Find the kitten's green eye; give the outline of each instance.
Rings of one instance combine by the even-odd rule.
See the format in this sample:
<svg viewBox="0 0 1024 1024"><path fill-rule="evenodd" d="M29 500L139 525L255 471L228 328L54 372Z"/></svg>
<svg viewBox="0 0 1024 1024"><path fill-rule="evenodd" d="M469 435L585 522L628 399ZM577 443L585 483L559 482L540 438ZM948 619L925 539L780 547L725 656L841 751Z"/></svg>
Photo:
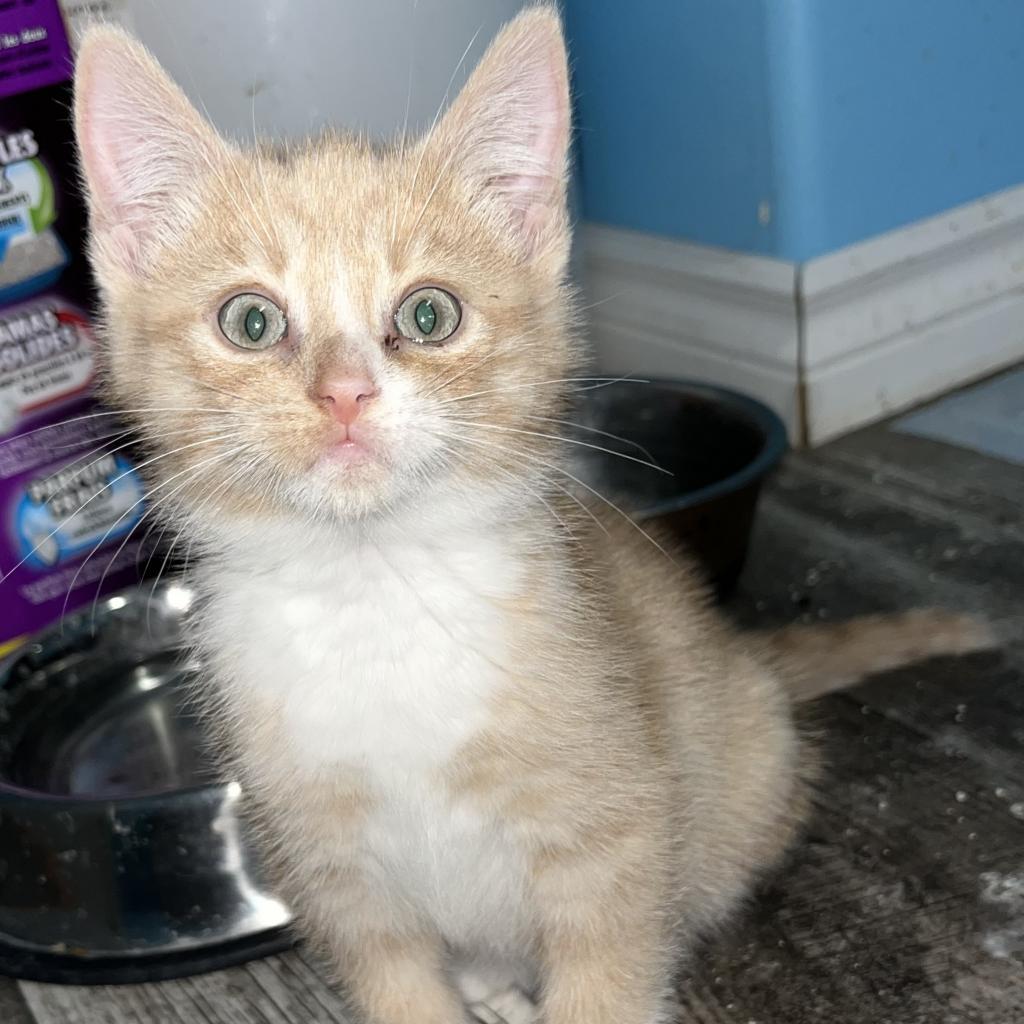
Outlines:
<svg viewBox="0 0 1024 1024"><path fill-rule="evenodd" d="M218 315L220 329L228 341L240 348L254 350L266 349L280 342L287 334L287 319L285 314L274 302L262 295L254 293L243 293L230 298L221 308Z"/></svg>
<svg viewBox="0 0 1024 1024"><path fill-rule="evenodd" d="M426 344L437 344L445 341L453 334L459 325L462 312L459 302L454 296L440 288L424 287L415 291L405 298L394 314L394 322L399 333L407 339Z"/></svg>

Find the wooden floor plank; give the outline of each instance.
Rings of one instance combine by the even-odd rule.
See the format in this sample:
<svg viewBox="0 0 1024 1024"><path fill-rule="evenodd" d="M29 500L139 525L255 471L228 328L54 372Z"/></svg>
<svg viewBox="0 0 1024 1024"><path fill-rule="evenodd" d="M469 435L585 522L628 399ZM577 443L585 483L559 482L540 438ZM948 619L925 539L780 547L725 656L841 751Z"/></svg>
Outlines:
<svg viewBox="0 0 1024 1024"><path fill-rule="evenodd" d="M24 982L20 985L37 1024L240 1024L351 1024L340 996L305 959L292 952L234 969L171 982L124 986L55 986ZM26 1013L23 1020L13 1017L10 1024L29 1024L33 1019ZM8 1018L0 1014L1 1024L8 1024ZM0 988L0 1009L5 1006Z"/></svg>
<svg viewBox="0 0 1024 1024"><path fill-rule="evenodd" d="M32 1024L33 1019L25 1002L15 982L4 978L0 978L0 1023L5 1024Z"/></svg>
<svg viewBox="0 0 1024 1024"><path fill-rule="evenodd" d="M341 996L325 981L319 963L314 966L297 954L289 954L248 965L248 970L259 987L289 1020L309 1022L313 1024L349 1024L350 1020Z"/></svg>

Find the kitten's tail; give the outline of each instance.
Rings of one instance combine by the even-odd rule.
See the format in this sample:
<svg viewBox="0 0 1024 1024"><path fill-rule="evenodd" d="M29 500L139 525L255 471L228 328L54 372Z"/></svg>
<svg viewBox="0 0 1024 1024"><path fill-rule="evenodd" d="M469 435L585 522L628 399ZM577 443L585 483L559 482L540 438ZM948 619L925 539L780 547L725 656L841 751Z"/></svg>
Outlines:
<svg viewBox="0 0 1024 1024"><path fill-rule="evenodd" d="M939 609L922 609L891 615L870 615L835 624L794 625L763 637L769 659L778 669L790 694L796 702L802 702L853 685L869 675L938 656L963 654L994 648L998 643L996 636L986 623L975 617Z"/></svg>

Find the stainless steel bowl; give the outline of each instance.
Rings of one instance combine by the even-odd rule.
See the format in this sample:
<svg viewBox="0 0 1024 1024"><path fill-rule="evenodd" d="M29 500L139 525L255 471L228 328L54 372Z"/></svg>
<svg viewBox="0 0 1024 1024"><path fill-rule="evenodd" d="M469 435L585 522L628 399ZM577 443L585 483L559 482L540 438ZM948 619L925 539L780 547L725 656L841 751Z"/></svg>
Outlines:
<svg viewBox="0 0 1024 1024"><path fill-rule="evenodd" d="M265 886L239 814L241 787L218 779L187 701L186 686L195 669L181 653L182 622L193 597L183 585L169 582L154 589L147 585L103 600L29 642L0 663L0 970L24 976L77 981L165 977L232 962L287 944L288 910Z"/></svg>

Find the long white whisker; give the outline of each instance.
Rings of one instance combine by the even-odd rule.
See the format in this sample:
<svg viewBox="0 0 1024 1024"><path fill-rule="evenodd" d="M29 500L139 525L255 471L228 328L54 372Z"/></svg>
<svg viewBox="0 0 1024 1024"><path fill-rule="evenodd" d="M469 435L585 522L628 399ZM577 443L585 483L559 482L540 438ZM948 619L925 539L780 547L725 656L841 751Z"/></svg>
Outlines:
<svg viewBox="0 0 1024 1024"><path fill-rule="evenodd" d="M253 227L252 218L248 217L236 199L228 181L223 173L226 167L217 167L212 158L206 151L203 145L199 144L193 148L202 159L213 179L219 186L224 195L235 209L241 222L245 225L257 247L265 256L269 256L268 247L270 241L269 234L261 239ZM240 188L246 193L252 207L252 212L261 228L265 229L250 195L242 182L237 168L230 156L237 154L238 148L232 143L225 141L224 148L235 152L228 156L226 163L233 173ZM189 70L189 73L199 105L208 123L212 125L213 121L204 100L195 87L195 81Z"/></svg>
<svg viewBox="0 0 1024 1024"><path fill-rule="evenodd" d="M672 472L652 462L605 447L578 440L557 435L487 423L477 420L461 418L450 418L449 422L485 429L531 436L572 444L615 456L638 464L657 471L668 476L675 476Z"/></svg>
<svg viewBox="0 0 1024 1024"><path fill-rule="evenodd" d="M624 289L595 301L584 305L574 307L574 312L580 314L601 306L617 299L625 295L631 295L631 289Z"/></svg>
<svg viewBox="0 0 1024 1024"><path fill-rule="evenodd" d="M97 459L87 465L75 471L75 476L80 475L103 458L137 442L134 431L126 430L114 435L106 435L98 445L83 453L57 469L42 481L44 485L48 485L55 478L77 464L97 453L101 453ZM111 445L116 446L126 437L131 439L125 444L111 449ZM59 446L54 446L53 451L60 450Z"/></svg>
<svg viewBox="0 0 1024 1024"><path fill-rule="evenodd" d="M10 569L0 575L0 584L24 564L30 558L37 553L41 545L52 538L104 492L126 477L160 460L206 443L210 443L237 435L229 434L201 440L152 457L139 464L124 471L93 494L77 509L66 518L45 537L41 540L17 563Z"/></svg>
<svg viewBox="0 0 1024 1024"><path fill-rule="evenodd" d="M147 573L153 558L162 543L162 539L170 525L170 522L164 523L161 518L171 519L163 516L163 511L169 504L174 495L189 485L191 479L186 479L183 483L167 494L161 497L159 501L147 510L146 516L152 516L152 522L140 542L140 555L152 533L158 526L162 526L161 532L146 563L144 574ZM234 456L247 446L243 444L235 448L229 453L224 454Z"/></svg>
<svg viewBox="0 0 1024 1024"><path fill-rule="evenodd" d="M574 389L578 391L594 390L618 383L649 383L649 381L628 377L577 377L575 378L562 378L528 382L478 391L470 394L456 396L445 400L440 404L449 404L493 394L504 393L548 385L586 383L592 386Z"/></svg>
<svg viewBox="0 0 1024 1024"><path fill-rule="evenodd" d="M161 531L154 544L150 549L145 565L141 569L141 574L144 578L148 574L151 563L162 542L163 537L170 524L163 521L163 511L169 498L173 496L173 491L172 493L146 509L143 518L148 518L150 522L146 532L139 542L139 547L137 553L136 567L140 569L140 562L143 552L147 550L149 539L154 531L159 527Z"/></svg>
<svg viewBox="0 0 1024 1024"><path fill-rule="evenodd" d="M199 511L206 508L213 496L220 494L228 485L241 477L251 463L246 463L232 474L210 493L191 516L187 515L182 517L183 521L182 525L175 535L165 554L150 592L152 598L169 564L175 550L186 529L192 525L190 520L195 518ZM242 445L226 454L231 458L235 458L248 446ZM147 604L147 630L149 626L150 611L153 603L151 599ZM191 552L191 540L188 551Z"/></svg>
<svg viewBox="0 0 1024 1024"><path fill-rule="evenodd" d="M272 200L271 194L268 185L264 168L264 157L261 149L257 131L255 110L256 102L256 90L252 89L251 115L253 138L253 156L259 176L264 199L268 208L272 211L276 210L277 206ZM283 254L286 250L282 243L279 226L271 213L271 224L276 244Z"/></svg>
<svg viewBox="0 0 1024 1024"><path fill-rule="evenodd" d="M249 475L261 461L260 456L257 454L252 456L239 467L236 472L223 481L203 502L191 515L191 519L198 519L199 513L206 509L226 488ZM190 562L195 536L193 535L186 550L182 571L186 572ZM170 550L174 549L177 539L175 538ZM234 453L237 454L240 448Z"/></svg>
<svg viewBox="0 0 1024 1024"><path fill-rule="evenodd" d="M217 387L204 381L195 381L199 386L211 392L241 403L253 405L259 408L262 412L263 406L254 399Z"/></svg>
<svg viewBox="0 0 1024 1024"><path fill-rule="evenodd" d="M98 600L102 590L103 584L110 569L115 563L135 532L150 515L156 516L157 508L166 504L172 497L190 484L199 474L199 470L209 462L222 458L226 459L234 454L233 452L221 452L211 459L189 468L194 472L170 492L147 508L139 519L128 531L114 554L107 564L100 578L92 605L92 620L95 624L95 617ZM136 504L149 501L159 488L153 488L144 495ZM150 534L152 527L150 527L140 543L140 548ZM80 566L79 573L91 556L96 553L97 547ZM73 588L69 588L65 601L65 608L70 597ZM100 542L100 546L105 540L107 535ZM129 512L137 506L132 506Z"/></svg>
<svg viewBox="0 0 1024 1024"><path fill-rule="evenodd" d="M407 193L407 200L403 207L403 213L408 213L425 157L429 147L427 142L435 129L447 102L456 77L471 49L482 30L482 24L470 39L460 57L450 77L444 94L421 144L419 157L410 186ZM392 246L397 234L397 217L396 215Z"/></svg>
<svg viewBox="0 0 1024 1024"><path fill-rule="evenodd" d="M133 431L127 431L118 436L117 441L129 435L129 440L103 452L85 466L75 469L74 476L80 476L104 459L121 451L140 444L140 437ZM99 450L98 448L59 468L43 481L47 484L61 473L74 466L76 462L89 457ZM161 440L165 438L194 432L194 427L184 427L174 430L161 432L158 436ZM151 441L155 438L147 436L147 441Z"/></svg>
<svg viewBox="0 0 1024 1024"><path fill-rule="evenodd" d="M84 443L97 442L97 446L91 451L98 451L103 444L110 442L117 438L123 437L132 432L132 428L124 428L107 432L93 434L87 438L83 435L79 436L75 441L62 444L48 444L48 449L53 452L59 452L71 449L80 449Z"/></svg>
<svg viewBox="0 0 1024 1024"><path fill-rule="evenodd" d="M528 458L525 453L515 452L503 446L493 444L484 440L446 431L445 436L471 445L475 445L490 450L497 450L524 466L536 465L535 461ZM541 473L541 477L546 485L554 488L576 504L597 526L601 531L607 534L607 529L596 514L575 494L548 476ZM502 469L492 457L489 461L489 466L493 469Z"/></svg>
<svg viewBox="0 0 1024 1024"><path fill-rule="evenodd" d="M209 459L201 462L194 466L190 466L174 474L145 493L123 512L107 530L79 566L70 583L66 594L62 610L62 615L66 614L67 606L80 574L90 560L105 543L117 526L141 504L149 500L156 492L183 475L190 473L194 474L208 463L224 457L227 453L220 452Z"/></svg>
<svg viewBox="0 0 1024 1024"><path fill-rule="evenodd" d="M541 502L554 519L565 531L572 540L576 542L576 538L569 526L542 494L506 467L502 466L492 458L487 461L491 469L499 472L505 477L512 480L519 487L523 488ZM429 430L430 435L442 440L449 438L472 443L474 439L446 431ZM544 476L545 483L554 487L573 500L579 503L577 499L554 481ZM455 452L450 445L445 445L445 453L448 457Z"/></svg>
<svg viewBox="0 0 1024 1024"><path fill-rule="evenodd" d="M407 230L408 236L414 236L435 195L443 182L446 174L460 154L458 147L453 147L451 151L446 155L439 169L435 179L412 225Z"/></svg>
<svg viewBox="0 0 1024 1024"><path fill-rule="evenodd" d="M600 429L569 420L560 419L542 414L525 414L525 418L550 422L606 437L624 444L630 445L638 450L650 461L655 462L655 458L651 452L637 441Z"/></svg>
<svg viewBox="0 0 1024 1024"><path fill-rule="evenodd" d="M233 410L198 407L155 407L120 409L116 411L104 411L73 417L54 423L46 424L28 431L17 434L0 441L1 446L47 431L69 427L74 424L109 417L119 418L123 415L141 414L152 412L168 412L207 413L225 415L235 414Z"/></svg>
<svg viewBox="0 0 1024 1024"><path fill-rule="evenodd" d="M482 353L474 360L469 360L466 365L457 372L445 378L443 371L426 382L426 388L421 397L425 400L430 398L441 390L452 385L474 371L485 365L490 357L488 353Z"/></svg>
<svg viewBox="0 0 1024 1024"><path fill-rule="evenodd" d="M397 149L399 157L404 159L407 150L408 136L408 126L411 107L412 76L413 68L413 40L415 36L414 32L410 32L407 37L409 41L409 55L407 59L408 70L407 77L407 93L402 130ZM391 230L391 247L394 248L396 242L399 205L396 201L393 207L393 212ZM416 6L414 2L413 11L415 17Z"/></svg>
<svg viewBox="0 0 1024 1024"><path fill-rule="evenodd" d="M505 446L486 442L478 438L461 438L461 440L479 444L487 444L511 457L525 459L562 475L591 494L615 512L635 529L664 556L675 565L675 558L667 551L645 530L630 516L616 504L584 481L574 475L564 468L523 452L515 452Z"/></svg>

